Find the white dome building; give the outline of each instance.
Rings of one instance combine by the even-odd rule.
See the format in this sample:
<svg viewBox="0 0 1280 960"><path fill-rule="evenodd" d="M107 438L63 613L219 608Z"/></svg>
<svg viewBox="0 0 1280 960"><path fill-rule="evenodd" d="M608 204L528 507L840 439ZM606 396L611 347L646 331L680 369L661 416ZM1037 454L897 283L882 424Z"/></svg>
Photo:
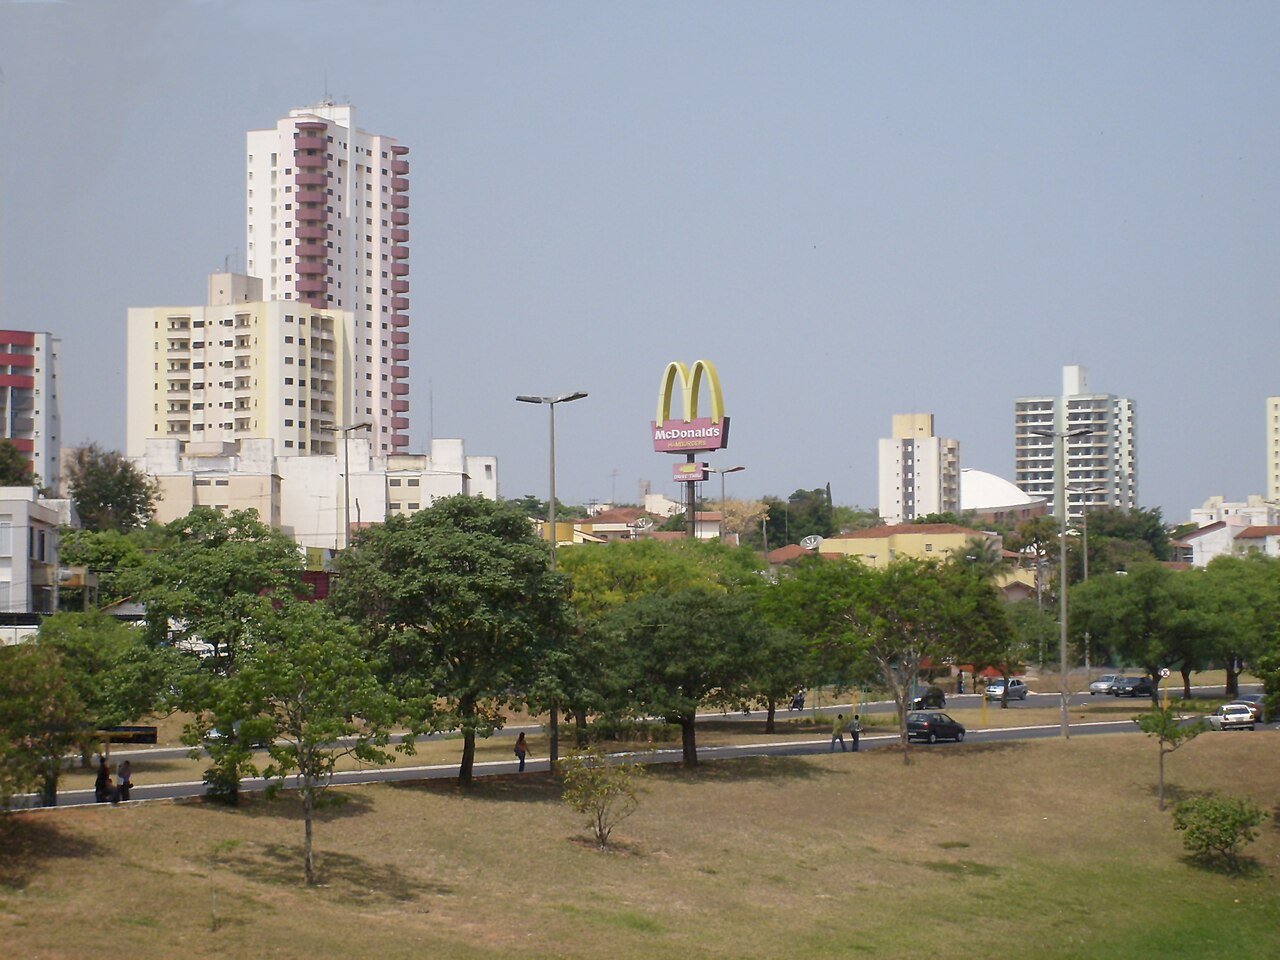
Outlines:
<svg viewBox="0 0 1280 960"><path fill-rule="evenodd" d="M972 512L988 522L1014 524L1050 512L1045 499L1028 495L1011 482L990 473L970 468L962 468L960 479L960 507L962 513Z"/></svg>

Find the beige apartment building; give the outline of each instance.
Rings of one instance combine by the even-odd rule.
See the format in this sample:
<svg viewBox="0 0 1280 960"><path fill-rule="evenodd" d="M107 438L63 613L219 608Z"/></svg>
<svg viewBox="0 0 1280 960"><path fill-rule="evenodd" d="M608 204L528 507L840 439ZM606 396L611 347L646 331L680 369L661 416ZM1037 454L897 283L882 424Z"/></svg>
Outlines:
<svg viewBox="0 0 1280 960"><path fill-rule="evenodd" d="M907 522L933 513L958 512L960 508L960 457L958 441L934 436L934 415L930 413L894 414L892 421L892 437L879 439L879 514L889 524Z"/></svg>
<svg viewBox="0 0 1280 960"><path fill-rule="evenodd" d="M322 310L298 301L264 301L262 281L242 274L216 273L209 278L207 305L133 308L128 311L127 406L126 452L129 457L144 457L149 439L170 439L185 444L220 444L253 438L273 440L278 456L333 454L342 444L332 428L349 422L351 387L350 315L340 310Z"/></svg>

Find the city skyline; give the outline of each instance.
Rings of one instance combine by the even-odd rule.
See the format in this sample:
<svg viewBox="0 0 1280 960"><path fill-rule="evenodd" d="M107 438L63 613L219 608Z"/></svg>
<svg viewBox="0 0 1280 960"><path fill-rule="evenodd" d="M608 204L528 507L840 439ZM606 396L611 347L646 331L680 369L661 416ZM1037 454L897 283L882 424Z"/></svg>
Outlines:
<svg viewBox="0 0 1280 960"><path fill-rule="evenodd" d="M668 360L716 362L734 425L730 449L707 460L747 467L729 482L729 496L780 495L830 483L837 503L876 505L876 443L893 413L936 411L939 432L962 443L964 465L1013 479L1012 417L1016 397L1056 394L1062 366L1083 364L1094 382L1141 407L1140 502L1177 521L1214 493L1235 500L1267 489L1264 399L1280 392L1264 343L1272 342L1279 200L1269 172L1280 158L1277 10L1262 4L1228 8L1080 5L1067 9L673 5L601 9L586 17L547 3L486 12L458 4L309 5L224 3L0 4L0 328L49 331L62 340L62 443L125 447L125 314L130 305L198 303L207 273L245 266L245 135L327 95L358 107L361 127L390 131L413 152L411 451L451 436L500 458L504 496L546 495L547 448L539 417L514 402L521 393L588 392L558 422L558 491L563 501L637 500L640 480L671 496L670 457L652 453L647 430L659 378ZM278 45L314 43L343 10L345 56L280 71Z"/></svg>

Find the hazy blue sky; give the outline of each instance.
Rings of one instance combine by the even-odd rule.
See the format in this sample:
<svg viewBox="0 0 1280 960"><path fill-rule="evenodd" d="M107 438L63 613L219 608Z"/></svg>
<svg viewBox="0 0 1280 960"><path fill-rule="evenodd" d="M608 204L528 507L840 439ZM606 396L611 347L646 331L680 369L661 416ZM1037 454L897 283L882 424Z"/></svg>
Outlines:
<svg viewBox="0 0 1280 960"><path fill-rule="evenodd" d="M466 438L469 453L497 455L504 495L546 494L546 411L513 402L516 393L590 392L557 416L559 492L564 500L635 499L640 479L673 496L672 456L652 453L648 435L660 373L669 359L716 361L733 423L730 448L712 461L749 468L727 479L731 495L781 494L830 482L837 503L876 504L876 446L895 412L935 411L940 433L960 440L963 464L1011 477L1013 398L1059 391L1062 364L1085 364L1094 388L1137 400L1140 501L1178 519L1213 492L1236 498L1264 490L1264 397L1278 393L1276 312L1280 285L1280 5L1273 3L820 3L8 2L0 1L0 326L51 330L63 337L63 439L124 447L124 336L126 307L203 301L206 274L244 253L244 133L328 94L356 105L362 126L411 146L413 448L426 443L431 396L436 436Z"/></svg>

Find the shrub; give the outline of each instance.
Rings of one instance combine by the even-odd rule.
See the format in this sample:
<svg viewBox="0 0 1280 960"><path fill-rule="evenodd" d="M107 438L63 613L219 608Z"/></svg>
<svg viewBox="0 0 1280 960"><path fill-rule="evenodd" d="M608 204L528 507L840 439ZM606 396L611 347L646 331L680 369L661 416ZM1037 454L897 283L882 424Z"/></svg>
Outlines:
<svg viewBox="0 0 1280 960"><path fill-rule="evenodd" d="M621 718L600 717L593 720L589 726L589 737L592 742L606 741L652 743L674 742L680 738L680 726L673 724L669 724L656 721Z"/></svg>
<svg viewBox="0 0 1280 960"><path fill-rule="evenodd" d="M614 760L595 751L566 757L561 763L563 787L563 799L577 812L586 816L599 849L605 849L613 828L638 808L639 779L644 771L637 763Z"/></svg>
<svg viewBox="0 0 1280 960"><path fill-rule="evenodd" d="M1248 799L1224 798L1210 795L1197 797L1181 802L1175 807L1173 817L1174 829L1184 832L1183 846L1196 857L1209 861L1221 861L1232 873L1240 869L1239 849L1242 845L1258 838L1257 828L1268 815Z"/></svg>

